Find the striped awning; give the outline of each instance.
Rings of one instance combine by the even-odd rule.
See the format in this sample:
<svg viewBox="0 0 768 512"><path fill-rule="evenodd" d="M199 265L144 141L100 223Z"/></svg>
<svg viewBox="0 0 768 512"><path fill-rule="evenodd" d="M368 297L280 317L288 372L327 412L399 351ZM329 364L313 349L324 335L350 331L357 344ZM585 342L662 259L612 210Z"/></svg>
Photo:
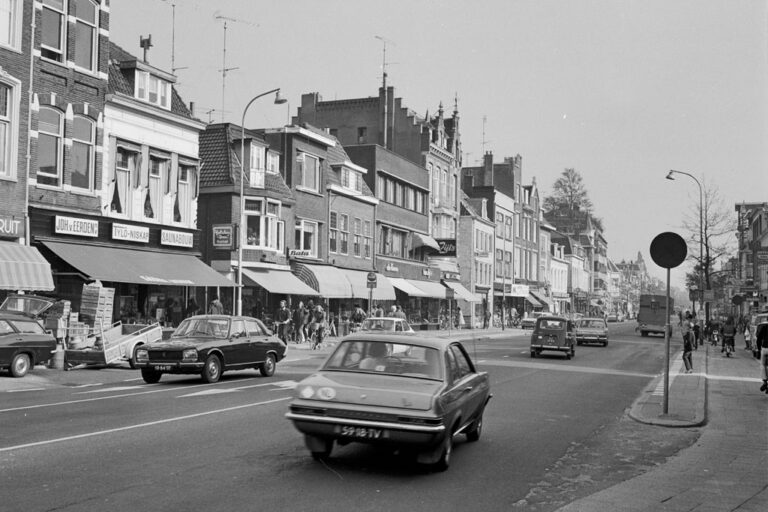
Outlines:
<svg viewBox="0 0 768 512"><path fill-rule="evenodd" d="M410 280L402 278L398 278L390 277L389 279L393 286L408 295L412 297L425 297L428 295L416 286Z"/></svg>
<svg viewBox="0 0 768 512"><path fill-rule="evenodd" d="M325 298L351 298L353 294L351 285L344 275L343 271L334 266L328 265L297 264L295 273L298 278L312 288L316 290L318 295Z"/></svg>
<svg viewBox="0 0 768 512"><path fill-rule="evenodd" d="M453 290L455 295L454 296L455 299L460 299L464 300L468 302L475 302L478 300L474 294L473 294L467 289L461 283L456 281L444 280L443 284Z"/></svg>
<svg viewBox="0 0 768 512"><path fill-rule="evenodd" d="M243 268L242 273L248 279L271 293L307 296L316 296L317 292L299 279L290 272L286 270L268 269L249 269Z"/></svg>
<svg viewBox="0 0 768 512"><path fill-rule="evenodd" d="M438 282L428 281L414 280L410 280L410 283L414 285L418 288L423 292L425 297L442 299L446 299L446 287Z"/></svg>
<svg viewBox="0 0 768 512"><path fill-rule="evenodd" d="M36 248L22 245L12 242L0 242L0 289L7 290L42 291L54 291L54 285L50 265L43 257Z"/></svg>

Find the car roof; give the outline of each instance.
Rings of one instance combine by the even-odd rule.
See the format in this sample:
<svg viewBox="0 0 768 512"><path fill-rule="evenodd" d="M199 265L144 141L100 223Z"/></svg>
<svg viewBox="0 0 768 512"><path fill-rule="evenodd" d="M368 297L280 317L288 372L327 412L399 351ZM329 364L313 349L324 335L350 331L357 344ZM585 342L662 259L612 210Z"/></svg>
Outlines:
<svg viewBox="0 0 768 512"><path fill-rule="evenodd" d="M568 320L566 317L555 315L544 315L537 318L543 320L547 319L567 321Z"/></svg>
<svg viewBox="0 0 768 512"><path fill-rule="evenodd" d="M206 314L202 315L195 315L188 318L191 319L201 319L205 318L212 319L227 319L225 320L234 319L245 319L254 320L255 318L247 316L230 315L218 314Z"/></svg>
<svg viewBox="0 0 768 512"><path fill-rule="evenodd" d="M404 336L401 334L392 334L362 333L353 333L344 337L343 342L354 341L370 341L406 345L413 345L441 349L445 348L455 341L448 339L432 337L412 336Z"/></svg>
<svg viewBox="0 0 768 512"><path fill-rule="evenodd" d="M582 317L577 320L583 321L588 320L595 320L604 321L604 318L600 317Z"/></svg>

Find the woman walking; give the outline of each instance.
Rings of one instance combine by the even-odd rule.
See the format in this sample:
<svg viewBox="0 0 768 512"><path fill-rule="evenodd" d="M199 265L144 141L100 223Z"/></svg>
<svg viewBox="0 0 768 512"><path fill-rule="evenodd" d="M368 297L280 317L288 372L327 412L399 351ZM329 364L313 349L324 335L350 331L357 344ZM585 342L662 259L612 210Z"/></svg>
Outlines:
<svg viewBox="0 0 768 512"><path fill-rule="evenodd" d="M693 337L694 335L692 331L693 325L692 320L692 316L689 312L684 320L681 327L683 335L683 353L682 358L686 369L686 373L692 373L693 371L692 355L693 347Z"/></svg>

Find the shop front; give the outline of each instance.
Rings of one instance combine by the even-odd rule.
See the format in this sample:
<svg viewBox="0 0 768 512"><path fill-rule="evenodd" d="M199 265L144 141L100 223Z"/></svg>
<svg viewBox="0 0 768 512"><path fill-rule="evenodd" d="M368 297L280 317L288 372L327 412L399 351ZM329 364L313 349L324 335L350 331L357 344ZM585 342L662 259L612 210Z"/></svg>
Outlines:
<svg viewBox="0 0 768 512"><path fill-rule="evenodd" d="M20 244L20 241L25 238L25 226L22 218L6 215L0 215L0 303L10 291L52 291L54 287L50 266L36 248Z"/></svg>
<svg viewBox="0 0 768 512"><path fill-rule="evenodd" d="M531 311L535 308L541 308L541 303L531 296L529 286L524 284L500 283L495 281L494 286L494 296L495 302L494 315L500 315L503 308L505 317L510 320L516 316L520 318L524 317L526 313Z"/></svg>
<svg viewBox="0 0 768 512"><path fill-rule="evenodd" d="M51 265L57 298L71 301L73 311L77 311L81 304L83 285L97 281L105 287L114 289L112 320L127 323L150 323L157 322L170 327L176 326L185 317L195 311L202 313L214 295L224 298L225 294L221 289L235 286L234 282L222 276L200 260L194 248L194 234L191 230L185 231L172 230L159 226L129 224L85 216L74 217L33 210L34 243Z"/></svg>
<svg viewBox="0 0 768 512"><path fill-rule="evenodd" d="M273 319L274 312L279 308L279 302L284 299L291 309L295 308L301 300L305 305L310 299L317 299L318 292L303 282L288 270L269 268L252 267L243 269L243 314L250 315L263 320L269 324Z"/></svg>

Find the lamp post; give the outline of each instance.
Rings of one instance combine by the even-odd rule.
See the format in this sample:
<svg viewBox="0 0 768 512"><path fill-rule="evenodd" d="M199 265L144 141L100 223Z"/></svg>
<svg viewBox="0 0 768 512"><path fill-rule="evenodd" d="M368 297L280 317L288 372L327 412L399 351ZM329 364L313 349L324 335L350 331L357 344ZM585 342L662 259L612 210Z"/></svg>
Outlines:
<svg viewBox="0 0 768 512"><path fill-rule="evenodd" d="M700 288L701 290L700 305L704 306L705 277L704 273L705 269L704 263L703 240L703 190L700 182L695 176L687 172L674 170L670 170L666 178L666 179L675 181L674 174L683 174L693 179L698 186L700 199L699 208L700 254Z"/></svg>
<svg viewBox="0 0 768 512"><path fill-rule="evenodd" d="M286 103L286 100L280 96L280 88L275 88L254 97L248 102L243 111L241 121L241 147L240 170L240 201L238 238L238 242L237 291L237 314L242 316L242 293L243 239L243 227L245 202L244 193L244 171L245 167L244 163L245 153L245 130L244 128L245 118L248 108L253 104L255 100L270 94L275 93L274 104L281 104Z"/></svg>

